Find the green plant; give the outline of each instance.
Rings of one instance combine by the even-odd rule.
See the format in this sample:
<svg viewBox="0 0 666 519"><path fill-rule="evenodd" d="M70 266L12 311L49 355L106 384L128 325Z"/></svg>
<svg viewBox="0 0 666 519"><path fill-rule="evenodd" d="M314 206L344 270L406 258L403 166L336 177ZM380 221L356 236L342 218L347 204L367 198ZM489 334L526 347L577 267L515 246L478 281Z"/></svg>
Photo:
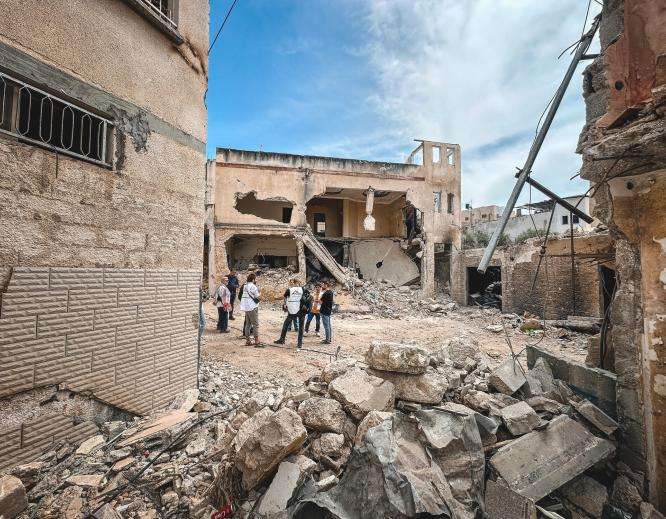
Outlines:
<svg viewBox="0 0 666 519"><path fill-rule="evenodd" d="M490 240L491 235L481 230L467 230L462 237L462 248L464 249L483 248L487 246ZM498 241L498 246L502 247L509 243L509 238L507 234L503 233Z"/></svg>
<svg viewBox="0 0 666 519"><path fill-rule="evenodd" d="M521 233L515 238L514 242L517 244L525 243L528 239L536 237L543 237L543 232L537 229L533 228L529 228Z"/></svg>

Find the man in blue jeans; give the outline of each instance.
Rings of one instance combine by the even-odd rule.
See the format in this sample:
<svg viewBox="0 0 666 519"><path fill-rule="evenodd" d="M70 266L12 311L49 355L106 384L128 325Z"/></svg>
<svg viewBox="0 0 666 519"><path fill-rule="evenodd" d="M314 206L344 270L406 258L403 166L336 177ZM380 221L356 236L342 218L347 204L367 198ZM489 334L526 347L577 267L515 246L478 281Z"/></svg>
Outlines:
<svg viewBox="0 0 666 519"><path fill-rule="evenodd" d="M321 303L319 313L320 313L325 333L325 338L322 342L322 344L331 344L332 339L331 318L334 294L332 290L332 286L329 282L322 285L323 292L320 299Z"/></svg>

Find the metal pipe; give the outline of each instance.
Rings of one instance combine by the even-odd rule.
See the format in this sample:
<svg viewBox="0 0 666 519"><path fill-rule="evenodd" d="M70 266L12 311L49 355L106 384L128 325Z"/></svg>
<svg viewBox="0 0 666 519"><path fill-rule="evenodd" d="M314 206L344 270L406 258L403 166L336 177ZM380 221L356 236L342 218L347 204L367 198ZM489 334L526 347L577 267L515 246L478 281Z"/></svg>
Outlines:
<svg viewBox="0 0 666 519"><path fill-rule="evenodd" d="M566 209L570 212L574 214L587 223L590 224L594 221L594 219L547 188L540 183L529 176L525 180L525 181L543 194L547 196Z"/></svg>
<svg viewBox="0 0 666 519"><path fill-rule="evenodd" d="M601 19L600 15L595 18L589 31L583 36L563 79L554 97L545 119L532 145L525 163L502 214L500 221L493 234L478 267L478 272L485 273L494 253L498 242L506 227L509 218L513 210L527 178L550 127L572 77L582 57L587 51L598 28Z"/></svg>

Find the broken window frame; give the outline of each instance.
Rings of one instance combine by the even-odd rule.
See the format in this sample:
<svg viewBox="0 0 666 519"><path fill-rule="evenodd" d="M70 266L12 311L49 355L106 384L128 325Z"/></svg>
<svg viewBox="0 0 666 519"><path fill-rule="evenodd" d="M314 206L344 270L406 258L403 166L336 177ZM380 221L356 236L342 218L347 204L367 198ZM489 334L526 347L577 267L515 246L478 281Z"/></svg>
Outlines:
<svg viewBox="0 0 666 519"><path fill-rule="evenodd" d="M174 29L177 29L178 25L177 20L178 4L178 0L138 0L138 2L145 6L152 13L164 23L170 26Z"/></svg>
<svg viewBox="0 0 666 519"><path fill-rule="evenodd" d="M115 127L111 120L90 111L59 96L53 95L0 70L0 132L16 138L20 141L101 166L113 169L113 131Z"/></svg>
<svg viewBox="0 0 666 519"><path fill-rule="evenodd" d="M440 191L436 191L438 192L433 192L434 204L434 211L438 213L442 213L442 192Z"/></svg>
<svg viewBox="0 0 666 519"><path fill-rule="evenodd" d="M447 214L454 214L454 203L455 197L453 193L447 193Z"/></svg>

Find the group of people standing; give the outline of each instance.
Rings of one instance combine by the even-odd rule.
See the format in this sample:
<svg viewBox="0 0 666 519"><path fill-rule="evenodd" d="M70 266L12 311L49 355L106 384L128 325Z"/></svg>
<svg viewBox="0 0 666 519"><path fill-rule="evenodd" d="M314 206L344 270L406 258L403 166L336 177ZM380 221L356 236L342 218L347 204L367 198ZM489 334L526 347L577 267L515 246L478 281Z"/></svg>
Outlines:
<svg viewBox="0 0 666 519"><path fill-rule="evenodd" d="M283 309L287 314L283 324L281 335L273 344L285 344L287 332L293 327L297 333L297 350L302 347L304 333L308 333L312 319L316 320L315 333L319 334L320 322L323 326L325 337L321 342L325 344L331 344L332 338L331 318L334 296L332 283L316 283L313 291L307 286L301 286L297 278L291 278L284 294ZM259 338L259 315L260 291L256 284L256 275L252 273L248 275L245 283L239 286L239 281L235 272L231 270L228 275L220 278L218 287L212 298L218 310L217 330L221 333L229 333L229 320L234 320L235 301L238 297L240 308L245 314L243 333L247 346L264 347Z"/></svg>

